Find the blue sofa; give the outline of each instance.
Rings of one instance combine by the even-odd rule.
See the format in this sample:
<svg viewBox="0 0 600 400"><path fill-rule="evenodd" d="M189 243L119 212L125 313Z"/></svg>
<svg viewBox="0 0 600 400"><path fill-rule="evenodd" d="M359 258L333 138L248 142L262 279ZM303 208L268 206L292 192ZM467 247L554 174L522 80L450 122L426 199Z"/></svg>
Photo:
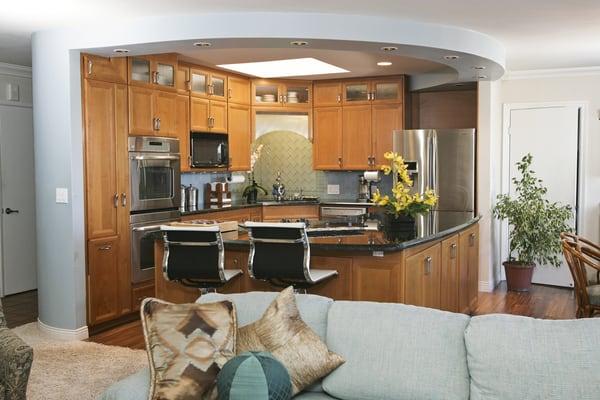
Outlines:
<svg viewBox="0 0 600 400"><path fill-rule="evenodd" d="M585 400L600 399L600 319L553 321L498 314L475 317L401 304L337 301L314 295L297 295L297 302L303 319L327 344L331 350L343 356L347 362L321 381L294 398L300 400L385 400L520 399ZM239 327L258 319L278 293L253 292L232 295L210 294L202 297L198 302L212 302L227 298L236 303ZM147 400L150 373L145 369L112 386L101 396L100 400Z"/></svg>

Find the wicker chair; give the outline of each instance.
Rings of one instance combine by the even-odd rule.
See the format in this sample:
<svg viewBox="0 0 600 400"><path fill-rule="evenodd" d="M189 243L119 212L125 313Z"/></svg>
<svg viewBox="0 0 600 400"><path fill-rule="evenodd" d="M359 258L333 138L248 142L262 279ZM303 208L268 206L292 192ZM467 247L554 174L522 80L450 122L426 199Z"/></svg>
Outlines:
<svg viewBox="0 0 600 400"><path fill-rule="evenodd" d="M566 237L561 235L563 252L568 265L572 274L575 286L575 294L577 305L577 310L576 314L577 318L592 317L596 312L600 312L600 284L588 285L587 269L591 268L595 270L600 270L600 251L597 251L595 246L593 247L582 245L580 241L573 240L573 237Z"/></svg>
<svg viewBox="0 0 600 400"><path fill-rule="evenodd" d="M1 301L0 304L0 400L26 400L26 390L33 358L33 350L8 328L4 316Z"/></svg>

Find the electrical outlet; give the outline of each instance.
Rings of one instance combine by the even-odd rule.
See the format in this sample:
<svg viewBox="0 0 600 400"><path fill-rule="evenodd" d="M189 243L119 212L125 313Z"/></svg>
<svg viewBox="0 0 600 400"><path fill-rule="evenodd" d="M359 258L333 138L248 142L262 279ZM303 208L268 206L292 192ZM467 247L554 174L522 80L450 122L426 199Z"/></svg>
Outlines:
<svg viewBox="0 0 600 400"><path fill-rule="evenodd" d="M56 199L56 203L63 204L68 204L68 189L66 188L56 188L56 193L55 195Z"/></svg>
<svg viewBox="0 0 600 400"><path fill-rule="evenodd" d="M19 85L18 85L10 83L6 86L6 92L7 100L9 101L13 101L17 102L20 100L19 89Z"/></svg>
<svg viewBox="0 0 600 400"><path fill-rule="evenodd" d="M327 194L330 195L339 195L340 193L340 185L334 184L328 184L327 187Z"/></svg>

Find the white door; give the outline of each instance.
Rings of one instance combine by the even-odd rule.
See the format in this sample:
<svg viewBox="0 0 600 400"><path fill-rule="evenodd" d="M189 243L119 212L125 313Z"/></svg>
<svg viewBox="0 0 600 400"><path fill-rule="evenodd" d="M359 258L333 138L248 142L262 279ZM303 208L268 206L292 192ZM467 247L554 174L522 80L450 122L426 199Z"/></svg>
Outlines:
<svg viewBox="0 0 600 400"><path fill-rule="evenodd" d="M552 202L558 202L571 205L573 210L577 210L578 176L578 150L580 119L580 110L578 106L571 105L515 106L508 105L505 110L509 112L508 134L509 146L509 155L508 160L509 172L508 189L511 195L515 194L512 178L519 175L515 165L526 153L531 153L533 157L532 168L548 189L547 197ZM537 266L534 272L533 281L535 283L559 286L573 286L573 281L568 267L564 262L559 268L548 266ZM508 250L508 238L506 234L507 230L505 224L503 239L503 250L502 259L506 261ZM570 222L575 229L576 214Z"/></svg>
<svg viewBox="0 0 600 400"><path fill-rule="evenodd" d="M1 219L2 284L0 286L0 295L9 295L37 288L36 259L34 169L32 108L5 106L0 105L0 152L1 206L2 210Z"/></svg>

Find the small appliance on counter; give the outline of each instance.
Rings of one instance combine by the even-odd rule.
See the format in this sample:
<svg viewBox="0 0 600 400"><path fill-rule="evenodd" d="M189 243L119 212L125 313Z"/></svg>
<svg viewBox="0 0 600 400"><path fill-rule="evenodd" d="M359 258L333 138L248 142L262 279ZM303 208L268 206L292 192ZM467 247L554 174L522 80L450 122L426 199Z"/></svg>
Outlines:
<svg viewBox="0 0 600 400"><path fill-rule="evenodd" d="M213 208L217 208L230 207L232 202L231 193L227 182L212 182L206 184L204 192L204 201L205 207Z"/></svg>
<svg viewBox="0 0 600 400"><path fill-rule="evenodd" d="M286 188L285 190L285 186L282 182L281 173L279 171L275 182L273 186L272 194L275 201L283 201L285 198Z"/></svg>
<svg viewBox="0 0 600 400"><path fill-rule="evenodd" d="M364 174L359 176L359 188L358 193L357 202L362 203L366 203L370 202L374 191L373 184L380 181L379 171L365 171Z"/></svg>
<svg viewBox="0 0 600 400"><path fill-rule="evenodd" d="M182 200L181 204L180 211L184 212L187 211L194 211L198 209L198 197L199 189L190 184L189 186L181 185L181 196Z"/></svg>

